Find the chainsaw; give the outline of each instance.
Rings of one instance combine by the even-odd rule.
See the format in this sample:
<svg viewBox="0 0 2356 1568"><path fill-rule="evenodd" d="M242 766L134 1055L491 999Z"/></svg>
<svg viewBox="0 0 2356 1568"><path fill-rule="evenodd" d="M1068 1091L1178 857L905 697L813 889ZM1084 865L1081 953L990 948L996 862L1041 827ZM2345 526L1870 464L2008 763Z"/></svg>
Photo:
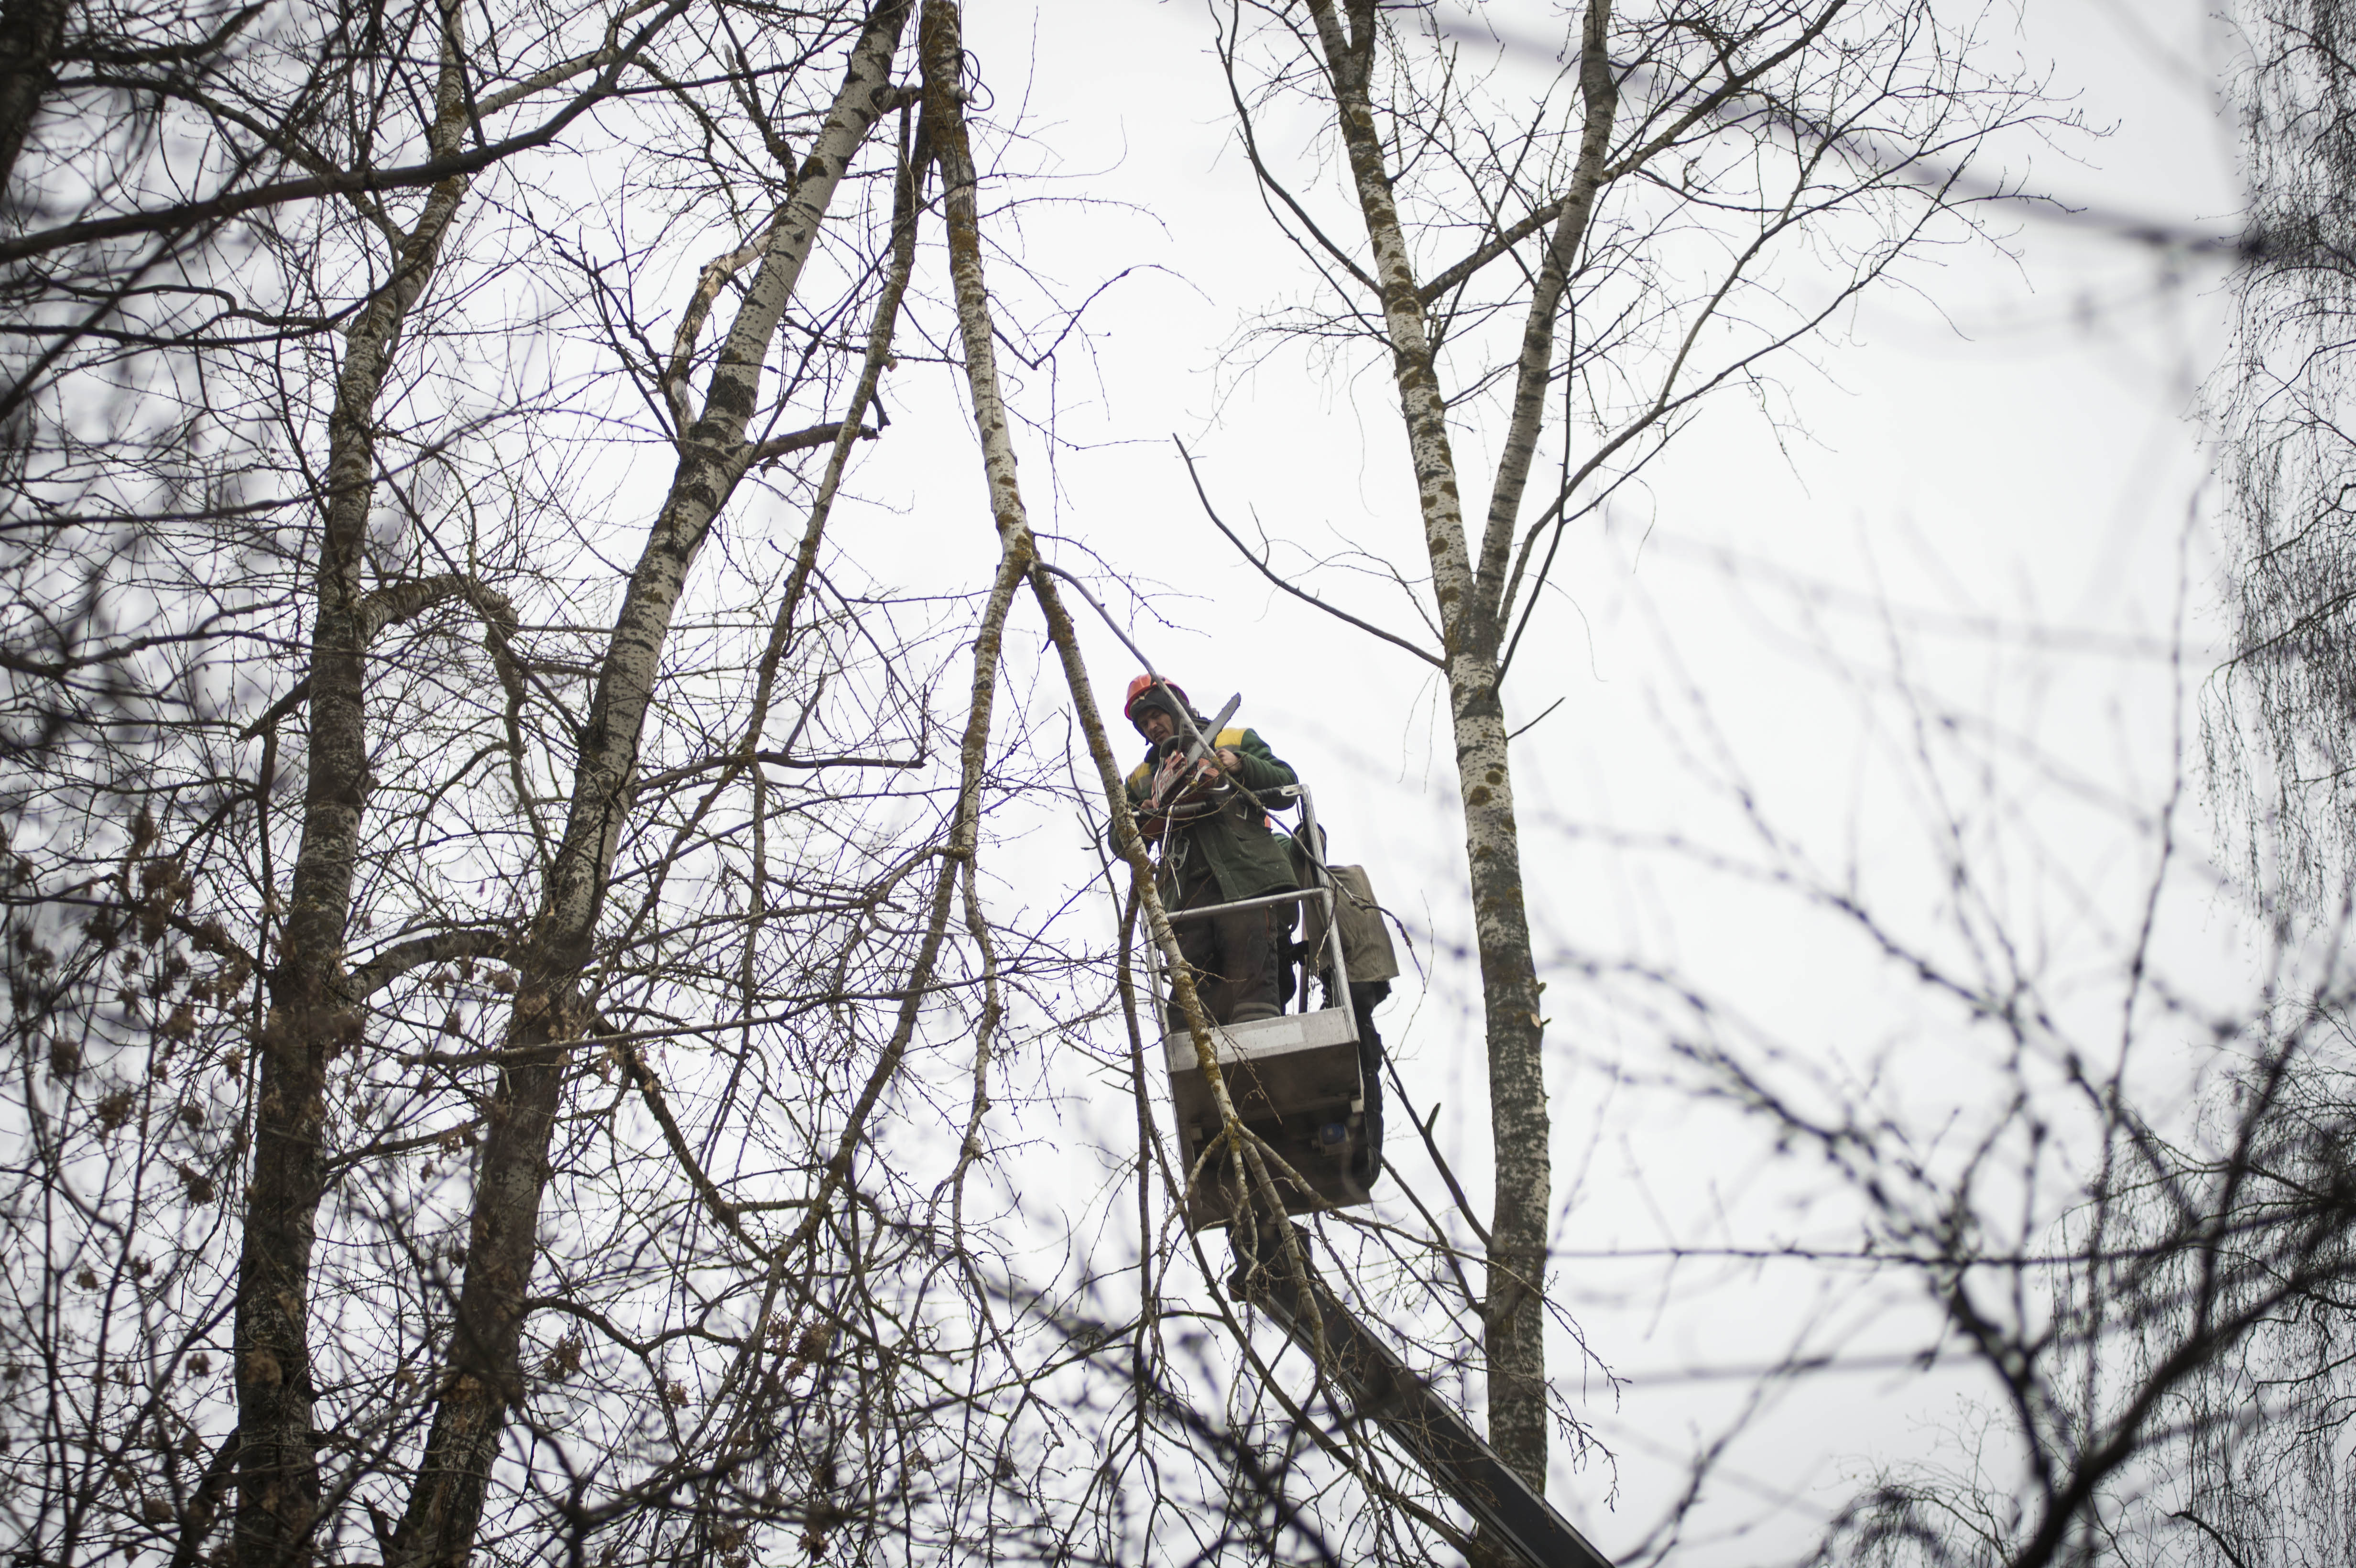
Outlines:
<svg viewBox="0 0 2356 1568"><path fill-rule="evenodd" d="M1231 697L1205 730L1196 730L1189 720L1184 736L1174 738L1157 773L1144 806L1145 812L1173 823L1198 820L1224 808L1234 796L1235 784L1220 771L1212 753L1212 742L1239 708L1240 694Z"/></svg>

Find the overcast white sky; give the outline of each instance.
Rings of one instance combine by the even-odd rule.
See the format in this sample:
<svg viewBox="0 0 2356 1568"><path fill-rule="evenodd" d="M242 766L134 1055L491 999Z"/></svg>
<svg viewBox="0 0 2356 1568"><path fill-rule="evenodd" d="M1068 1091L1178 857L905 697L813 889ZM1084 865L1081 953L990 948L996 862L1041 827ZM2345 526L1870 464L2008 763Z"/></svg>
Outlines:
<svg viewBox="0 0 2356 1568"><path fill-rule="evenodd" d="M2099 967L2149 868L2102 797L2156 804L2174 773L2176 590L2189 570L2194 659L2218 635L2193 393L2222 342L2216 272L2080 229L2020 219L2009 249L1953 252L1856 314L1850 337L1786 368L1806 440L1780 451L1755 416L1730 401L1687 435L1611 524L1573 542L1556 613L1507 696L1517 722L1562 702L1515 750L1536 913L1553 952L1639 955L1689 969L1828 1069L1883 1072L1929 1123L1987 1086L1924 1019L1921 996L1772 893L1743 895L1665 859L1599 848L1597 835L1679 831L1735 845L1740 829L1666 736L1697 731L1687 694L1700 693L1766 815L1907 918L1935 924L1943 891L1922 848L1923 800L1887 755L1887 686L1849 672L1887 668L1896 648L1925 688L2063 759L2075 784L2027 768L1987 781L1988 829L2013 848L2003 896L2057 969ZM1140 635L1206 709L1240 690L1243 713L1317 790L1342 859L1365 859L1385 898L1424 932L1430 995L1401 997L1385 1017L1410 1088L1484 1207L1487 1139L1472 963L1462 948L1461 822L1427 670L1274 594L1206 526L1168 443L1183 434L1229 515L1313 549L1418 537L1388 376L1339 373L1284 352L1247 375L1221 363L1250 314L1305 288L1228 142L1227 108L1199 5L1125 0L1000 1L969 8L969 34L997 123L1031 138L997 154L1034 205L999 230L1071 303L1123 272L1087 309L1090 350L1020 379L1017 407L1072 444L1052 453L1033 432L1023 474L1035 527L1162 591ZM1566 963L1548 968L1563 1290L1598 1354L1632 1384L1590 1414L1620 1452L1619 1495L1608 1509L1597 1473L1558 1469L1554 1495L1608 1552L1629 1544L1683 1483L1687 1458L1751 1390L1736 1371L1799 1341L1847 1350L1919 1344L1925 1319L1846 1278L1798 1268L1663 1270L1661 1245L1837 1235L1848 1211L1811 1206L1820 1182L1720 1115L1644 1086L1651 1040ZM2067 198L2189 226L2229 227L2238 199L2211 84L2222 50L2201 0L2043 0L1994 27L2111 134L2037 152L2037 183ZM1781 1397L1730 1455L1700 1560L1756 1561L1799 1542L1872 1462L1933 1452L1967 1424L1974 1379L1875 1372L1822 1378ZM903 423L890 437L939 454L926 473L873 464L862 527L905 530L910 568L969 586L994 555L966 433ZM2243 976L2233 923L2190 897L2167 950L2192 984L2231 988ZM1002 888L1008 904L1051 905L1084 867L1076 831L1049 827ZM1120 1144L1125 1102L1112 1085L1066 1103L1067 1125ZM1133 661L1091 628L1100 697L1117 694ZM1402 1173L1436 1198L1439 1183L1394 1135ZM1368 589L1357 598L1404 626L1404 610Z"/></svg>

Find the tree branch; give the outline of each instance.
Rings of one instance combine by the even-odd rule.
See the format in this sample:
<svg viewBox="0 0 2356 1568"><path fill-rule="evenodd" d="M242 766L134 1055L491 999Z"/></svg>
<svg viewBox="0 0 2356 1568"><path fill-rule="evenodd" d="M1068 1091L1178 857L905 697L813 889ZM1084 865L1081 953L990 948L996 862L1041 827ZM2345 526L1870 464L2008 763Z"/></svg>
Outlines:
<svg viewBox="0 0 2356 1568"><path fill-rule="evenodd" d="M783 750L763 749L747 753L734 752L684 764L638 781L635 788L640 795L715 769L752 762L795 770L819 770L836 767L849 767L911 770L923 766L930 759L926 752L908 759L849 755L820 757L793 757Z"/></svg>
<svg viewBox="0 0 2356 1568"><path fill-rule="evenodd" d="M788 434L762 442L753 446L745 460L747 468L773 461L788 453L836 443L842 432L842 422L837 421L809 427ZM861 440L875 440L880 433L879 429L862 424L853 428L853 438Z"/></svg>
<svg viewBox="0 0 2356 1568"><path fill-rule="evenodd" d="M1173 444L1177 445L1203 506L1212 523L1269 581L1293 596L1353 626L1400 648L1437 668L1447 668L1443 658L1403 638L1338 608L1303 590L1275 572L1262 557L1254 555L1235 532L1226 525L1209 501L1192 456L1173 434Z"/></svg>
<svg viewBox="0 0 2356 1568"><path fill-rule="evenodd" d="M671 0L661 14L641 29L626 48L613 56L600 80L533 130L467 151L384 170L347 170L273 183L241 192L223 192L204 199L53 227L0 241L0 265L77 245L137 234L182 232L272 206L327 196L361 195L436 185L450 178L468 176L517 154L550 144L588 109L610 95L621 69L663 26L687 9L691 0Z"/></svg>
<svg viewBox="0 0 2356 1568"><path fill-rule="evenodd" d="M512 933L502 928L475 927L437 933L397 943L355 968L350 975L351 994L356 1000L369 997L408 972L424 965L463 958L505 958L512 942Z"/></svg>

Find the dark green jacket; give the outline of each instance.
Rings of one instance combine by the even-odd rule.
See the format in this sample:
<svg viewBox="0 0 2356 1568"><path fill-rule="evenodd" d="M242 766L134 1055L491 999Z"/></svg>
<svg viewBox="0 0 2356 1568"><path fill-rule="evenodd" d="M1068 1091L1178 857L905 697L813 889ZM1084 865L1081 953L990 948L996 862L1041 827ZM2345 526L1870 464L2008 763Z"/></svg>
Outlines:
<svg viewBox="0 0 2356 1568"><path fill-rule="evenodd" d="M1269 831L1259 810L1238 791L1225 808L1208 816L1168 827L1162 849L1164 866L1205 864L1215 878L1223 899L1236 900L1293 888L1299 884L1285 841ZM1275 797L1274 791L1298 783L1294 770L1276 757L1254 730L1229 728L1211 739L1212 749L1233 749L1240 760L1235 777L1274 810L1288 809L1292 801ZM1127 793L1132 807L1145 800L1151 790L1157 760L1151 752L1127 780Z"/></svg>

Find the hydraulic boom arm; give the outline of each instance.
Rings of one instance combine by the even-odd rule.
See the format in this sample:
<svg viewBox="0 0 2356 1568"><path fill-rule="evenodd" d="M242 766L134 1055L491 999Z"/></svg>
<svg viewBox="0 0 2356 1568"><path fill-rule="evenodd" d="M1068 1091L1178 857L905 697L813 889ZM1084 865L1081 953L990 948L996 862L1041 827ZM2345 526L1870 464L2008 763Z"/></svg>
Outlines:
<svg viewBox="0 0 2356 1568"><path fill-rule="evenodd" d="M1419 1461L1432 1479L1472 1514L1485 1531L1535 1568L1613 1568L1608 1560L1499 1458L1471 1425L1357 1319L1309 1266L1306 1236L1295 1252L1308 1271L1305 1285L1328 1350L1324 1370L1352 1402L1359 1417L1378 1422ZM1278 1246L1260 1247L1261 1264L1241 1264L1230 1287L1269 1313L1314 1361L1319 1359L1302 1281L1287 1275Z"/></svg>

